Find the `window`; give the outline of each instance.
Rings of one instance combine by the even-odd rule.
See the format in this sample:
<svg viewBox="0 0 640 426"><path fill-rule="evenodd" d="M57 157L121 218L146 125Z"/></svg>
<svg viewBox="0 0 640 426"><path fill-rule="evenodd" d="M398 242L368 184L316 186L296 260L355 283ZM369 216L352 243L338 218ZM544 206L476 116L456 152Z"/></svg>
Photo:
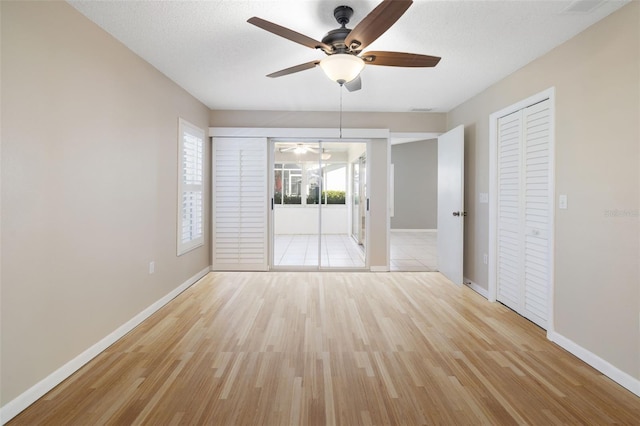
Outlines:
<svg viewBox="0 0 640 426"><path fill-rule="evenodd" d="M331 163L320 166L317 162L302 162L298 164L275 163L274 168L274 204L279 205L292 205L345 204L347 169L347 163Z"/></svg>
<svg viewBox="0 0 640 426"><path fill-rule="evenodd" d="M274 200L275 204L302 204L302 166L298 164L275 164L275 172L274 180L275 184L274 193Z"/></svg>
<svg viewBox="0 0 640 426"><path fill-rule="evenodd" d="M322 184L322 172L317 163L306 164L305 171L306 169L306 204L319 204L320 191Z"/></svg>
<svg viewBox="0 0 640 426"><path fill-rule="evenodd" d="M338 164L326 164L323 170L323 177L324 185L322 194L323 204L345 204L347 175L347 164L342 163Z"/></svg>
<svg viewBox="0 0 640 426"><path fill-rule="evenodd" d="M177 243L177 254L181 255L204 244L204 231L203 226L204 220L203 181L204 131L184 120L179 118L179 144L178 193L178 220Z"/></svg>
<svg viewBox="0 0 640 426"><path fill-rule="evenodd" d="M307 173L307 191L306 204L345 204L346 190L346 176L347 165L343 163L327 163L320 167L316 164L310 164L306 165L305 169Z"/></svg>

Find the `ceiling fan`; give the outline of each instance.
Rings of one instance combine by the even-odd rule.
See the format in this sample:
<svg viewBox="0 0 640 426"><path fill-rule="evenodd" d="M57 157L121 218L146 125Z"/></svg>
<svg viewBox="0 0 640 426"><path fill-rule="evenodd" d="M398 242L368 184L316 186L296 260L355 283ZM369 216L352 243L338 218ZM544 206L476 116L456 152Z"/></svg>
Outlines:
<svg viewBox="0 0 640 426"><path fill-rule="evenodd" d="M308 144L300 143L293 144L288 144L291 146L279 148L279 152L293 152L297 154L304 154L310 152L316 154L319 152L318 148L309 146Z"/></svg>
<svg viewBox="0 0 640 426"><path fill-rule="evenodd" d="M400 18L414 1L408 0L384 0L352 29L346 28L353 14L353 9L348 6L338 6L334 11L334 17L342 27L330 31L319 41L282 26L257 17L250 18L247 22L272 33L310 48L322 50L327 56L320 60L312 61L284 69L267 75L272 78L283 76L313 68L319 64L329 78L346 87L350 91L360 90L361 86L360 73L365 65L375 65L405 67L435 67L442 58L433 56L400 52L378 51L361 52L385 32Z"/></svg>
<svg viewBox="0 0 640 426"><path fill-rule="evenodd" d="M281 153L293 153L297 155L304 155L308 153L315 154L321 154L321 160L327 160L331 158L331 155L327 149L323 148L320 151L320 148L316 146L310 146L309 144L301 143L278 143L277 145L283 146L277 150Z"/></svg>

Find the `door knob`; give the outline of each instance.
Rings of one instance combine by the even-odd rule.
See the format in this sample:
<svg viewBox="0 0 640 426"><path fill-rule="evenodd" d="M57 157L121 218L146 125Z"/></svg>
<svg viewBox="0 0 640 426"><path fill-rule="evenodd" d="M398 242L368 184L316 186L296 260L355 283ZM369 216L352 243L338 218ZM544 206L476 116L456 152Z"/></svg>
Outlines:
<svg viewBox="0 0 640 426"><path fill-rule="evenodd" d="M454 212L453 211L453 216L460 216L460 212L456 212L458 211Z"/></svg>

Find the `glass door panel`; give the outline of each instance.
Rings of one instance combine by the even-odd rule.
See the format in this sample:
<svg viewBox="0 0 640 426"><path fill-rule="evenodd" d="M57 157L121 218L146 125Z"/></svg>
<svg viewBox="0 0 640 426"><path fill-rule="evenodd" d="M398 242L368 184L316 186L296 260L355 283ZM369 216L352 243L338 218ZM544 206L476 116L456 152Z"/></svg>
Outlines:
<svg viewBox="0 0 640 426"><path fill-rule="evenodd" d="M273 255L272 265L277 268L309 269L330 268L362 268L366 266L364 244L354 240L353 235L361 239L364 213L361 201L363 192L362 163L361 159L366 153L366 143L324 142L273 142L273 223L272 227ZM355 173L352 165L354 160L357 166Z"/></svg>
<svg viewBox="0 0 640 426"><path fill-rule="evenodd" d="M276 267L297 268L317 268L319 264L319 213L317 204L319 179L315 175L318 169L318 143L302 143L274 142L273 209L273 258L272 265Z"/></svg>
<svg viewBox="0 0 640 426"><path fill-rule="evenodd" d="M324 268L362 268L366 266L364 245L357 244L352 237L355 214L354 211L359 210L351 200L356 200L358 194L354 194L354 180L359 183L358 174L354 174L351 165L350 157L357 157L366 151L366 143L344 142L335 142L323 142L320 163L322 182L320 207L321 229L320 227L322 257L320 265Z"/></svg>

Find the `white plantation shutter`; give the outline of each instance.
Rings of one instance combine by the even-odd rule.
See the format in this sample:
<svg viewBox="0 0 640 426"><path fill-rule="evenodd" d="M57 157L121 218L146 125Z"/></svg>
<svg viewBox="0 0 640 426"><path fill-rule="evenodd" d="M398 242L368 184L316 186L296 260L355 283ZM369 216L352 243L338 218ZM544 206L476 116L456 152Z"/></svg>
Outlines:
<svg viewBox="0 0 640 426"><path fill-rule="evenodd" d="M214 243L212 264L215 270L264 270L268 269L267 248L268 239L267 230L268 201L267 144L266 138L213 138L213 160L214 168L213 197L214 201L213 234Z"/></svg>
<svg viewBox="0 0 640 426"><path fill-rule="evenodd" d="M547 100L498 119L498 177L497 260L497 299L545 329L548 315L547 307L550 282L550 254L551 211L550 128L550 114L549 101Z"/></svg>
<svg viewBox="0 0 640 426"><path fill-rule="evenodd" d="M204 219L203 182L204 138L204 131L180 118L179 123L179 174L178 191L179 195L178 206L177 254L181 255L194 248L204 244L204 231L203 227Z"/></svg>

